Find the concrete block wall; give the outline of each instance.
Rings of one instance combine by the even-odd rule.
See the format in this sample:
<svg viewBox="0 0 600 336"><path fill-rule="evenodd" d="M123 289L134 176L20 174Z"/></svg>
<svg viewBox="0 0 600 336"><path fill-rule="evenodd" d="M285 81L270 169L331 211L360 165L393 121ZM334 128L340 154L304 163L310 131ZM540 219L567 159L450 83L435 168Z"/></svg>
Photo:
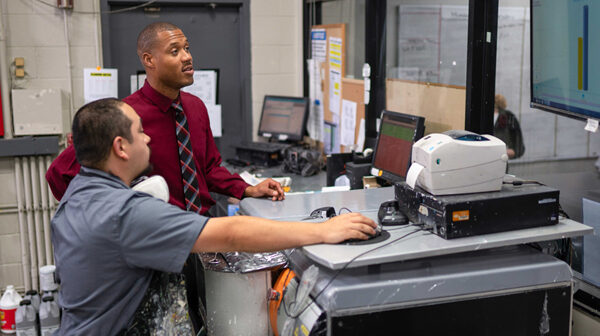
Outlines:
<svg viewBox="0 0 600 336"><path fill-rule="evenodd" d="M302 2L295 0L252 0L250 5L251 25L251 58L253 123L252 135L256 141L260 117L264 96L268 94L275 95L301 96L303 88L302 67Z"/></svg>
<svg viewBox="0 0 600 336"><path fill-rule="evenodd" d="M251 41L251 56L253 135L257 132L264 94L293 95L302 95L302 2L295 0L252 0L250 9ZM26 79L11 78L12 88L60 88L69 92L69 82L63 12L36 0L0 0L3 34L6 38L8 63L0 66L13 72L12 63L15 57L25 57ZM100 16L91 13L99 11L99 0L75 0L75 12L68 12L69 43L70 47L74 111L83 105L83 68L97 66L101 61L101 46L95 43L100 40ZM0 289L11 283L21 288L24 283L23 277L19 226L17 220L14 163L12 158L0 158L0 185L3 189L0 195ZM53 5L54 0L42 0Z"/></svg>

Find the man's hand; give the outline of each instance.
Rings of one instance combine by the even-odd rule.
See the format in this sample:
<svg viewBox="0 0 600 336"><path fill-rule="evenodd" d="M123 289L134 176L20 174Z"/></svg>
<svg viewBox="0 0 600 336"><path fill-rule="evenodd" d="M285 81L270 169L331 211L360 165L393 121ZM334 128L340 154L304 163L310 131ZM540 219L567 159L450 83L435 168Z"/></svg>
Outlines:
<svg viewBox="0 0 600 336"><path fill-rule="evenodd" d="M507 148L507 155L509 158L510 159L514 158L516 153L515 152L513 149L509 148Z"/></svg>
<svg viewBox="0 0 600 336"><path fill-rule="evenodd" d="M272 179L268 178L255 186L250 186L245 189L244 194L245 197L271 197L273 201L278 201L285 199L284 191L279 183Z"/></svg>
<svg viewBox="0 0 600 336"><path fill-rule="evenodd" d="M330 219L325 222L316 224L322 226L322 230L324 242L332 244L341 242L350 239L360 239L365 240L376 233L377 224L372 220L358 213L349 213L337 216Z"/></svg>

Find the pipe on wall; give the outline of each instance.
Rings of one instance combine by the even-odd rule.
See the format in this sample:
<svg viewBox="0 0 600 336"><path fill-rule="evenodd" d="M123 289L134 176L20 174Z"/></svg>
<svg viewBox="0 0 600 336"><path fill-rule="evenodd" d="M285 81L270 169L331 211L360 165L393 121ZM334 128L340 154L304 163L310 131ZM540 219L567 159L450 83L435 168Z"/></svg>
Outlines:
<svg viewBox="0 0 600 336"><path fill-rule="evenodd" d="M40 204L40 183L38 179L39 174L35 156L30 156L29 161L30 174L31 181L32 201L31 206L34 218L34 222L36 242L37 258L41 267L45 260L45 250L43 246L44 242L43 228Z"/></svg>
<svg viewBox="0 0 600 336"><path fill-rule="evenodd" d="M45 261L46 265L53 264L53 259L51 242L50 231L50 224L49 211L48 211L50 207L48 195L48 186L45 180L45 174L46 170L45 165L45 161L43 156L39 156L37 161L38 165L38 170L40 185L41 207L41 211L44 235L44 239L45 255L46 259Z"/></svg>
<svg viewBox="0 0 600 336"><path fill-rule="evenodd" d="M72 65L70 49L70 42L68 24L68 17L67 10L63 9L64 32L65 40L66 53L67 71L68 78L69 100L69 112L70 120L74 119L73 118L74 100L73 86Z"/></svg>
<svg viewBox="0 0 600 336"><path fill-rule="evenodd" d="M27 228L25 216L25 208L23 200L23 194L21 181L23 180L22 177L21 158L14 158L15 178L18 213L18 221L20 233L21 253L23 277L24 285L26 290L32 289L32 285L31 276L29 271L30 263L30 259L27 247L28 246L27 233Z"/></svg>
<svg viewBox="0 0 600 336"><path fill-rule="evenodd" d="M32 289L39 290L38 271L38 261L36 249L36 244L34 224L33 214L31 205L32 203L31 178L29 163L27 158L22 158L22 167L24 187L25 203L26 219L28 230L29 243L31 266L31 271L30 275L32 280Z"/></svg>
<svg viewBox="0 0 600 336"><path fill-rule="evenodd" d="M10 139L13 137L12 124L12 111L10 101L10 96L11 86L9 78L10 64L7 58L6 31L3 20L3 14L0 7L0 85L2 104L2 112L4 127L4 139Z"/></svg>

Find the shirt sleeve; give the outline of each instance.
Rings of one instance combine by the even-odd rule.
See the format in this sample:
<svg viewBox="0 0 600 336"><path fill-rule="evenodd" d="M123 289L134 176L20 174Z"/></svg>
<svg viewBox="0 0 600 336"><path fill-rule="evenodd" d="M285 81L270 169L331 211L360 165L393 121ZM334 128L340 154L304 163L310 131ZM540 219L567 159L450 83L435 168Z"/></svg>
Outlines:
<svg viewBox="0 0 600 336"><path fill-rule="evenodd" d="M120 220L118 232L122 254L126 263L133 267L148 268L168 272L180 272L198 237L208 219L195 213L184 211L174 206L147 195L134 192L132 197L127 201L119 215Z"/></svg>
<svg viewBox="0 0 600 336"><path fill-rule="evenodd" d="M68 147L53 161L45 175L46 179L55 198L60 201L64 194L70 182L79 172L80 166L76 158L74 147L72 145Z"/></svg>

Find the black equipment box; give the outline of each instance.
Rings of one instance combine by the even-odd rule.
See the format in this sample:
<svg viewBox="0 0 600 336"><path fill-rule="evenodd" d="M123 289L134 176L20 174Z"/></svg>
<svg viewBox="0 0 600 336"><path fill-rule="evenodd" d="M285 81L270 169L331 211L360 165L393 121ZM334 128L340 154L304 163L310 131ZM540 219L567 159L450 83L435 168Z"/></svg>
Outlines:
<svg viewBox="0 0 600 336"><path fill-rule="evenodd" d="M237 146L236 147L236 155L239 159L250 162L256 165L267 167L275 166L281 163L283 159L283 151L290 146L289 144L269 143L257 143L243 143Z"/></svg>
<svg viewBox="0 0 600 336"><path fill-rule="evenodd" d="M426 227L433 228L434 233L446 239L450 239L550 225L558 223L559 201L559 190L546 186L535 184L511 185L504 185L500 191L454 195L435 196L418 187L413 189L404 182L395 183L395 196L401 211L405 213L412 223L423 223Z"/></svg>

